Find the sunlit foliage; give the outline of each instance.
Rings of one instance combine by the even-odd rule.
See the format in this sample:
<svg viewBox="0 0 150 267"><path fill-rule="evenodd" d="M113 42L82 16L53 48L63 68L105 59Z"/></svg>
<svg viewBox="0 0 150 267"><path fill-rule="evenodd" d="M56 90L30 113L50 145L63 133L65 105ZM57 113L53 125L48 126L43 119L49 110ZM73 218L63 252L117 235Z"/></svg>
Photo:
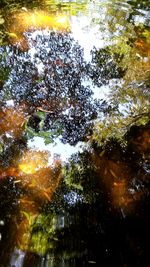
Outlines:
<svg viewBox="0 0 150 267"><path fill-rule="evenodd" d="M23 109L23 107L21 106L19 106L18 109L17 109L13 107L7 107L1 108L0 113L0 134L1 136L6 135L11 136L15 138L17 138L23 133L24 129L24 125L27 120L27 115Z"/></svg>
<svg viewBox="0 0 150 267"><path fill-rule="evenodd" d="M44 167L47 167L48 163L48 153L47 153L43 151L28 151L24 153L24 154L20 160L19 164L19 168L23 173L28 174L33 174L40 169Z"/></svg>
<svg viewBox="0 0 150 267"><path fill-rule="evenodd" d="M69 23L68 18L64 15L57 15L53 16L43 11L39 11L27 12L22 11L21 13L14 14L13 18L13 23L8 30L9 30L9 36L12 42L15 43L19 42L23 45L23 33L26 31L31 30L48 28L52 30L56 30L65 31L69 30ZM16 28L16 25L20 25L18 26Z"/></svg>
<svg viewBox="0 0 150 267"><path fill-rule="evenodd" d="M132 8L128 10L129 14L126 14L126 10L119 10L119 5L117 4L113 6L110 6L107 11L110 17L109 31L114 33L114 26L116 33L113 37L112 43L107 49L111 55L114 61L122 71L123 75L121 79L116 80L114 84L111 87L107 98L112 108L110 112L108 112L101 116L101 122L96 122L95 127L95 139L102 144L104 140L108 140L112 138L116 138L123 142L123 137L126 131L133 125L144 125L150 120L150 92L149 87L150 81L149 77L150 71L150 67L149 52L150 48L149 43L149 26L145 31L144 23L135 23L135 17L143 15L139 13L134 15ZM112 15L117 11L117 16ZM127 20L122 17L128 16ZM101 48L98 53L101 55Z"/></svg>

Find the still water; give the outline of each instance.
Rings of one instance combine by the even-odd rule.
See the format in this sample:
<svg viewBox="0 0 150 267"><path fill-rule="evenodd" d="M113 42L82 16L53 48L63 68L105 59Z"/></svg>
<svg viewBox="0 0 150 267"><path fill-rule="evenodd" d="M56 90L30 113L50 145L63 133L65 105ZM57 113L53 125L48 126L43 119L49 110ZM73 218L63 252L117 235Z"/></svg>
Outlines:
<svg viewBox="0 0 150 267"><path fill-rule="evenodd" d="M110 0L57 1L37 0L28 1L1 0L0 5L0 267L84 267L91 266L146 267L150 266L150 256L148 243L150 236L150 200L149 195L150 187L150 5L149 1L133 0L134 1Z"/></svg>

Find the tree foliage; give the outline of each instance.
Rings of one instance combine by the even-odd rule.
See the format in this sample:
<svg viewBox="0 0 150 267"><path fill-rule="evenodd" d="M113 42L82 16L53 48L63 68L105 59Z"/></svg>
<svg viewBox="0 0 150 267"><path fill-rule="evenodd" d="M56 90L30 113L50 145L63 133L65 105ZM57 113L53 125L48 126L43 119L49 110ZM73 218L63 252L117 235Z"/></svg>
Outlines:
<svg viewBox="0 0 150 267"><path fill-rule="evenodd" d="M145 266L146 259L150 262L148 249L146 243L149 238L149 175L150 171L149 160L150 144L149 111L149 84L150 40L148 18L144 19L144 23L137 23L137 16L143 17L139 8L148 11L149 5L145 6L145 2L136 1L128 2L122 9L122 1L114 1L104 4L98 3L98 16L89 21L97 26L103 26L106 44L102 49L94 48L91 52L91 62L86 62L83 49L74 39L69 31L64 31L33 27L20 31L21 37L20 42L11 41L18 37L16 33L7 31L10 25L11 19L6 22L5 11L10 5L10 18L19 14L19 18L27 13L29 18L32 13L39 18L43 13L38 13L37 9L52 10L54 15L59 10L74 15L79 15L79 10L86 13L86 7L95 7L87 1L81 3L52 1L50 6L48 1L5 1L0 1L3 8L0 15L0 25L3 44L0 48L0 159L0 183L1 187L0 202L0 226L2 230L2 239L0 245L0 260L4 266L8 266L14 254L14 247L27 252L24 259L24 266L43 264L43 256L46 264L85 266L94 263L99 267L104 260L105 266ZM48 153L44 151L29 150L28 141L37 136L44 138L46 144L50 143L59 137L62 142L74 145L83 140L87 146L82 152L75 154L65 163L56 157L52 165L48 163ZM102 87L109 88L109 93L106 99L96 100L93 96L93 87L100 91ZM100 11L102 7L105 12L105 25ZM43 21L49 19L46 14ZM10 41L9 45L6 41L8 36Z"/></svg>

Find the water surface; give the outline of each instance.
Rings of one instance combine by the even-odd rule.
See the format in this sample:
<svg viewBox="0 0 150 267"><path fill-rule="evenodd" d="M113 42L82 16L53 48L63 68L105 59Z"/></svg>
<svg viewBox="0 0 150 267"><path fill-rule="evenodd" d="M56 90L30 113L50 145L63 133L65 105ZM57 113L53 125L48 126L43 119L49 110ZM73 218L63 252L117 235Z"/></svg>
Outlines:
<svg viewBox="0 0 150 267"><path fill-rule="evenodd" d="M22 267L31 266L43 267L110 266L122 267L137 266L149 266L150 262L148 242L150 215L149 211L150 147L150 125L149 121L150 109L150 4L146 1L135 0L131 1L90 1L86 0L82 1L25 1L2 0L0 6L0 192L0 266Z"/></svg>

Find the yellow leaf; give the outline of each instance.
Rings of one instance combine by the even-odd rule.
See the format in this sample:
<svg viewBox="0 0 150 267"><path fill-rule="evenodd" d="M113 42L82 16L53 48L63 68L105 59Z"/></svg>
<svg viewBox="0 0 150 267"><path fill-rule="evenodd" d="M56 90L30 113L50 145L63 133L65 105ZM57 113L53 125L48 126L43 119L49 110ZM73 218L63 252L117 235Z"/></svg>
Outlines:
<svg viewBox="0 0 150 267"><path fill-rule="evenodd" d="M118 179L118 178L114 172L110 169L110 172L114 178Z"/></svg>
<svg viewBox="0 0 150 267"><path fill-rule="evenodd" d="M14 38L18 38L18 36L14 33L8 33L9 37Z"/></svg>

